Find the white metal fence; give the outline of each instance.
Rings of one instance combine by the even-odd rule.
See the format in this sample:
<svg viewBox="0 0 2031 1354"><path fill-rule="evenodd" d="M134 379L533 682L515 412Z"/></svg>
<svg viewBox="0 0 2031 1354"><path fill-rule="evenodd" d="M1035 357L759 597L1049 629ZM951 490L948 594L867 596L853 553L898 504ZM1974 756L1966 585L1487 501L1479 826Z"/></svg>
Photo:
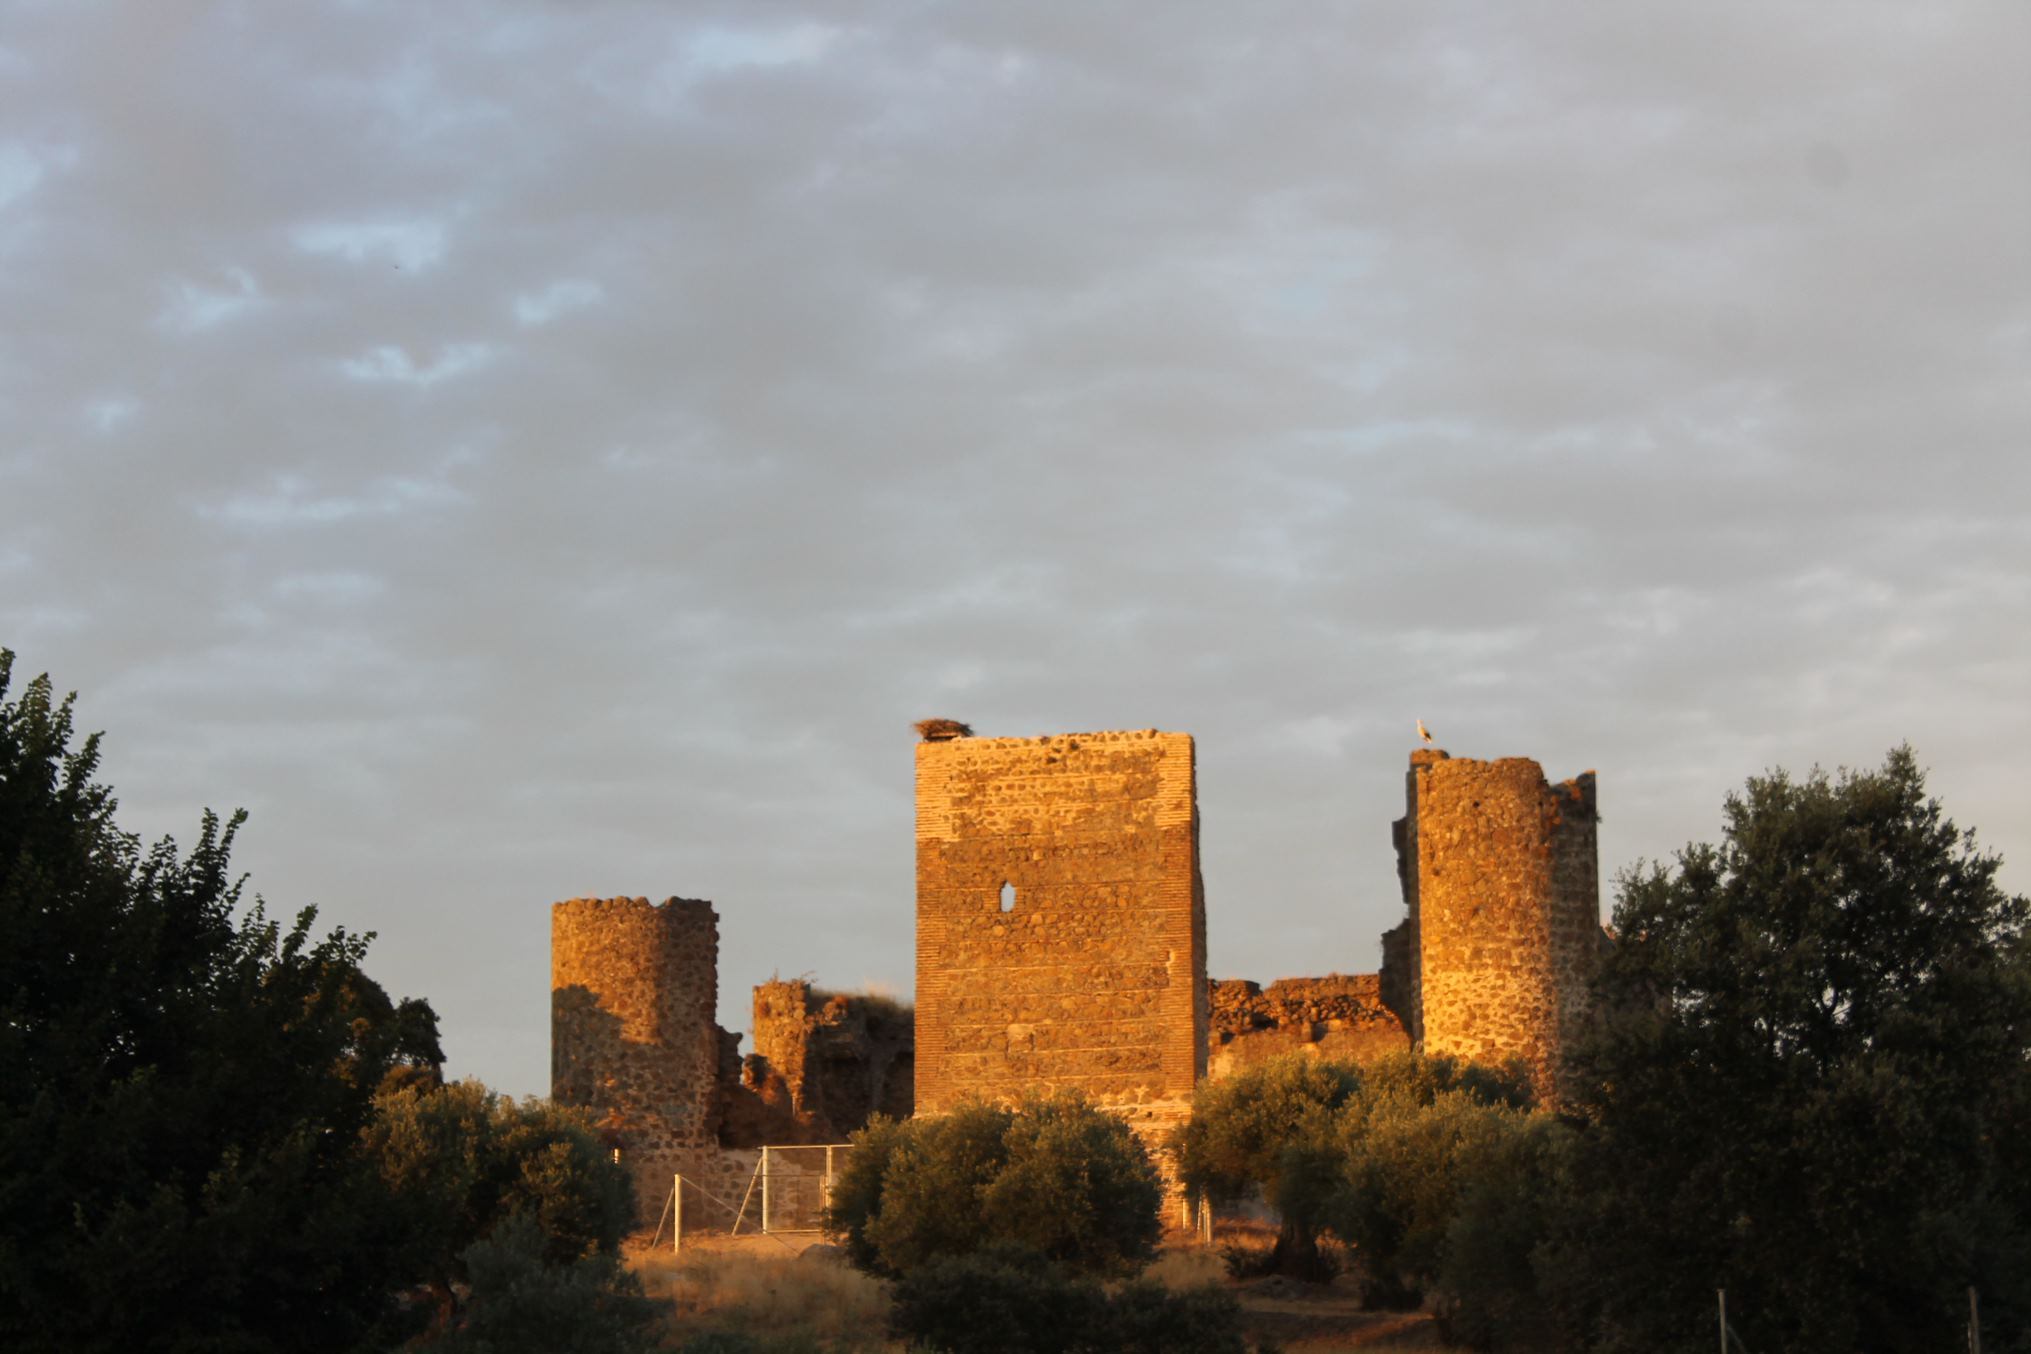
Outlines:
<svg viewBox="0 0 2031 1354"><path fill-rule="evenodd" d="M666 1223L673 1228L673 1250L680 1250L687 1232L781 1236L821 1232L837 1171L843 1167L852 1147L851 1143L763 1147L743 1195L736 1201L720 1197L695 1179L674 1175L672 1191L665 1200L652 1245L656 1244Z"/></svg>
<svg viewBox="0 0 2031 1354"><path fill-rule="evenodd" d="M801 1233L822 1231L823 1213L830 1201L835 1173L852 1149L850 1144L763 1147L750 1188L750 1199L759 1192L758 1215L763 1233Z"/></svg>

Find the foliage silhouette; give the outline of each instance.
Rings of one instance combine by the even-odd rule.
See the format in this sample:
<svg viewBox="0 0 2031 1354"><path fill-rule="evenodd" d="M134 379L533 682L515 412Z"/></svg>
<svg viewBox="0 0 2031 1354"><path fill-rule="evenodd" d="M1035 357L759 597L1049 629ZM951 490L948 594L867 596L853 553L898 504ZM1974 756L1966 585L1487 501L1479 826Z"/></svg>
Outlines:
<svg viewBox="0 0 2031 1354"><path fill-rule="evenodd" d="M1130 1273L1152 1257L1161 1234L1162 1185L1145 1149L1124 1122L1071 1094L1029 1100L1012 1109L971 1101L942 1116L900 1123L879 1119L853 1138L856 1148L837 1180L826 1229L841 1239L853 1263L877 1273L906 1274L936 1258L970 1253L998 1240L1020 1242L1042 1257L1100 1273Z"/></svg>
<svg viewBox="0 0 2031 1354"><path fill-rule="evenodd" d="M188 856L167 839L147 851L113 824L114 797L93 779L100 759L97 734L73 747L73 698L56 701L44 676L7 701L13 655L0 649L0 1341L18 1349L237 1348L344 1348L358 1342L386 1311L395 1271L376 1238L382 1198L353 1148L379 1084L398 1066L430 1071L440 1059L434 1017L422 1002L394 1003L359 970L368 939L337 930L319 938L308 908L286 927L244 902L229 857L243 814L223 822L207 812Z"/></svg>
<svg viewBox="0 0 2031 1354"><path fill-rule="evenodd" d="M1494 1069L1406 1052L1360 1066L1289 1054L1198 1090L1191 1119L1173 1141L1186 1187L1229 1203L1257 1194L1278 1211L1280 1229L1271 1267L1290 1276L1323 1281L1336 1267L1318 1247L1318 1233L1328 1227L1359 1248L1377 1298L1415 1303L1414 1292L1431 1275L1456 1163L1447 1154L1458 1135L1487 1135L1490 1116L1517 1110L1529 1103L1528 1080L1520 1067Z"/></svg>
<svg viewBox="0 0 2031 1354"><path fill-rule="evenodd" d="M1620 940L1599 979L1601 1022L1584 1058L1581 1105L1597 1126L1576 1162L1582 1213L1569 1229L1566 1268L1588 1275L1588 1321L1607 1350L1698 1348L1689 1333L1710 1326L1714 1289L1727 1288L1732 1323L1760 1350L1948 1348L1963 1340L1969 1285L1982 1292L1986 1349L2024 1348L2031 1339L2031 978L2025 939L2027 903L1996 886L1997 858L1980 852L1925 793L1923 775L1907 746L1874 771L1759 776L1726 800L1723 842L1688 845L1672 867L1643 867L1624 874L1615 918Z"/></svg>
<svg viewBox="0 0 2031 1354"><path fill-rule="evenodd" d="M517 1214L463 1252L460 1263L471 1279L471 1301L456 1328L423 1347L446 1354L643 1354L660 1347L656 1322L658 1306L643 1297L638 1280L622 1268L615 1253L596 1249L560 1264L553 1257L554 1239L531 1214Z"/></svg>
<svg viewBox="0 0 2031 1354"><path fill-rule="evenodd" d="M1232 1295L1216 1287L1173 1293L1150 1281L1132 1280L1110 1295L1093 1280L1076 1274L1020 1244L1000 1242L966 1255L940 1257L916 1268L897 1283L892 1333L917 1348L954 1354L1245 1354L1238 1304Z"/></svg>

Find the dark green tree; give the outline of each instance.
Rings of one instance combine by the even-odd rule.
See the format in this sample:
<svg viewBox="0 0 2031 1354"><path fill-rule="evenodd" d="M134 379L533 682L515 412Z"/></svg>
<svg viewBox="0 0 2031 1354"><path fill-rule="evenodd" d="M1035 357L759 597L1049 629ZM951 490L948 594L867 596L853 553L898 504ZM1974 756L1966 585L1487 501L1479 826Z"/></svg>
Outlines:
<svg viewBox="0 0 2031 1354"><path fill-rule="evenodd" d="M1012 1109L974 1101L941 1116L898 1123L878 1118L853 1138L856 1148L836 1181L826 1229L842 1239L853 1263L880 1274L907 1274L940 1257L967 1255L995 1243L1025 1246L1040 1259L1103 1274L1132 1273L1152 1257L1161 1234L1162 1185L1145 1149L1124 1122L1074 1095L1031 1099Z"/></svg>
<svg viewBox="0 0 2031 1354"><path fill-rule="evenodd" d="M471 1281L465 1257L470 1247L517 1218L536 1228L541 1262L566 1267L590 1256L615 1257L634 1207L628 1174L611 1161L585 1111L540 1100L513 1101L468 1080L434 1089L403 1087L384 1088L359 1143L387 1201L384 1242L407 1281L428 1286L436 1298L440 1326L452 1319L454 1285Z"/></svg>
<svg viewBox="0 0 2031 1354"><path fill-rule="evenodd" d="M1318 1248L1318 1233L1326 1228L1360 1249L1373 1298L1414 1304L1417 1290L1432 1274L1457 1180L1482 1142L1503 1130L1502 1117L1529 1105L1528 1079L1520 1065L1497 1069L1404 1051L1360 1066L1289 1054L1198 1089L1191 1119L1173 1143L1186 1186L1223 1202L1257 1195L1277 1211L1281 1228L1271 1264L1282 1273L1313 1279L1330 1278L1334 1268Z"/></svg>
<svg viewBox="0 0 2031 1354"><path fill-rule="evenodd" d="M1597 1125L1577 1159L1585 1215L1570 1241L1569 1271L1588 1276L1595 1329L1605 1349L1711 1349L1716 1289L1726 1288L1732 1324L1756 1351L1958 1349L1972 1285L1982 1296L1988 1350L2026 1347L2031 1306L2031 976L2025 957L2026 901L1998 888L1998 864L1941 813L1909 748L1898 748L1879 770L1756 777L1726 801L1723 842L1686 846L1673 867L1651 866L1624 875L1615 919L1620 941L1599 977L1601 1024L1585 1060L1581 1105Z"/></svg>
<svg viewBox="0 0 2031 1354"><path fill-rule="evenodd" d="M1118 1274L1138 1271L1155 1255L1162 1233L1163 1186L1144 1146L1122 1119L1070 1094L1026 1102L1014 1115L1003 1137L1007 1162L981 1194L982 1210L999 1235L1092 1272Z"/></svg>
<svg viewBox="0 0 2031 1354"><path fill-rule="evenodd" d="M1276 1208L1281 1224L1271 1263L1279 1272L1307 1279L1328 1279L1334 1268L1319 1251L1318 1236L1338 1175L1339 1154L1333 1139L1337 1112L1362 1089L1362 1073L1358 1066L1289 1054L1222 1080L1202 1083L1195 1093L1191 1118L1172 1141L1181 1177L1189 1191L1225 1204L1256 1196Z"/></svg>
<svg viewBox="0 0 2031 1354"><path fill-rule="evenodd" d="M1520 1067L1510 1079L1448 1058L1401 1054L1369 1066L1361 1090L1337 1113L1333 1135L1338 1167L1320 1210L1327 1227L1353 1248L1361 1269L1365 1302L1395 1309L1417 1307L1439 1275L1449 1232L1463 1193L1488 1172L1509 1141L1526 1132L1527 1080Z"/></svg>
<svg viewBox="0 0 2031 1354"><path fill-rule="evenodd" d="M73 747L72 699L55 700L46 676L7 700L13 655L0 649L0 1343L16 1349L347 1348L359 1342L385 1310L395 1276L374 1237L379 1194L355 1147L379 1085L396 1066L431 1067L439 1060L434 1017L422 1003L394 1003L359 970L367 940L339 930L319 937L308 909L285 927L244 901L228 860L240 815L223 824L208 813L188 855L167 840L148 850L115 826L112 794L93 780L100 754L96 734Z"/></svg>
<svg viewBox="0 0 2031 1354"><path fill-rule="evenodd" d="M1172 1293L1149 1279L1130 1280L1109 1294L1092 1278L1046 1260L1032 1248L1014 1243L997 1243L965 1255L934 1258L897 1282L890 1332L916 1349L954 1354L1248 1354L1234 1295L1215 1285Z"/></svg>
<svg viewBox="0 0 2031 1354"><path fill-rule="evenodd" d="M643 1296L639 1280L622 1266L617 1253L595 1249L561 1263L552 1256L556 1240L533 1215L518 1213L462 1253L460 1266L470 1279L471 1301L457 1324L422 1347L443 1354L650 1354L659 1348L658 1305Z"/></svg>
<svg viewBox="0 0 2031 1354"><path fill-rule="evenodd" d="M876 1113L863 1128L849 1136L854 1148L836 1174L824 1220L826 1231L844 1247L849 1262L863 1271L882 1273L881 1255L869 1230L882 1204L884 1182L890 1161L905 1136L905 1124Z"/></svg>
<svg viewBox="0 0 2031 1354"><path fill-rule="evenodd" d="M1570 1252L1558 1239L1586 1233L1572 1213L1577 1199L1571 1171L1589 1143L1585 1130L1550 1114L1533 1114L1480 1156L1470 1177L1460 1182L1441 1251L1439 1274L1433 1284L1441 1326L1448 1338L1475 1348L1514 1354L1550 1354L1586 1348L1585 1327L1575 1315L1572 1292L1585 1273L1569 1265Z"/></svg>
<svg viewBox="0 0 2031 1354"><path fill-rule="evenodd" d="M982 1207L984 1193L1008 1163L1005 1138L1014 1115L1000 1106L969 1102L940 1117L907 1120L891 1154L865 1232L877 1250L882 1272L902 1275L940 1256L970 1253L994 1239Z"/></svg>

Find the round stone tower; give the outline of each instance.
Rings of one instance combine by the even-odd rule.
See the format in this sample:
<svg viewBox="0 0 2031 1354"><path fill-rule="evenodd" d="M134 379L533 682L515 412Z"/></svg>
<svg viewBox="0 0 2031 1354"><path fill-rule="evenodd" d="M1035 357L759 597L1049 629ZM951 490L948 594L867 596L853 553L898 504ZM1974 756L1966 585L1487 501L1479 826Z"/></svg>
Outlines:
<svg viewBox="0 0 2031 1354"><path fill-rule="evenodd" d="M1487 761L1452 758L1442 750L1413 751L1407 781L1407 816L1399 826L1400 871L1410 915L1413 1030L1427 1052L1493 1063L1519 1057L1528 1065L1541 1098L1556 1103L1561 1065L1585 1012L1589 972L1604 943L1599 921L1595 779L1592 771L1556 786L1548 785L1538 764L1524 757Z"/></svg>
<svg viewBox="0 0 2031 1354"><path fill-rule="evenodd" d="M552 1099L592 1108L636 1180L637 1208L653 1214L676 1172L688 1172L717 1147L719 1039L715 1021L717 920L710 902L674 898L653 906L646 898L576 898L552 906Z"/></svg>

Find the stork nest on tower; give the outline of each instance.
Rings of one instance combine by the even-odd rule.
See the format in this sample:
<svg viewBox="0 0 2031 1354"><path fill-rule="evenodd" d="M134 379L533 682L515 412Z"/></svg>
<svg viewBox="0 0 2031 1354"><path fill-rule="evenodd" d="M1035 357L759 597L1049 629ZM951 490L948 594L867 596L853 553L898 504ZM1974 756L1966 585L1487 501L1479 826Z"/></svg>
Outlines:
<svg viewBox="0 0 2031 1354"><path fill-rule="evenodd" d="M916 722L913 726L923 741L947 741L951 739L974 736L970 725L960 721L944 718L932 718Z"/></svg>

